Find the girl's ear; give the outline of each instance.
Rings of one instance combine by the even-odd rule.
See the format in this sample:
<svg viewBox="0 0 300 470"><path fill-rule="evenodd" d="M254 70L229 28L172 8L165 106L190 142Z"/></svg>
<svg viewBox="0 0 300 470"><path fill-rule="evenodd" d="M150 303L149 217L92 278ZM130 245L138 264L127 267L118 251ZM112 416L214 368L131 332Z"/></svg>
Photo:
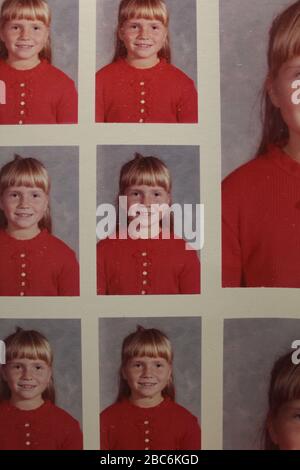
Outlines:
<svg viewBox="0 0 300 470"><path fill-rule="evenodd" d="M269 77L268 77L266 81L266 86L267 92L272 103L275 107L279 108L279 101L277 92L276 87L275 81Z"/></svg>
<svg viewBox="0 0 300 470"><path fill-rule="evenodd" d="M123 30L121 26L119 29L118 27L118 31L117 33L120 40L123 41Z"/></svg>
<svg viewBox="0 0 300 470"><path fill-rule="evenodd" d="M122 377L126 382L127 380L127 375L124 367L121 368L121 373Z"/></svg>

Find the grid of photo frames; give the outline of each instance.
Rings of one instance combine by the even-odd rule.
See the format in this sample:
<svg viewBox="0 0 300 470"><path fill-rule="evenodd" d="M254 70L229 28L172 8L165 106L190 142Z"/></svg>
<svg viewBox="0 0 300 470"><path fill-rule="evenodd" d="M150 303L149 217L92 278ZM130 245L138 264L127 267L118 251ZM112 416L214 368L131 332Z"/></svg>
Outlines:
<svg viewBox="0 0 300 470"><path fill-rule="evenodd" d="M293 22L300 32L300 1L290 0L155 0L150 15L148 0L47 0L52 22L42 10L34 21L27 15L0 19L0 340L5 341L9 362L1 367L0 392L0 415L7 426L0 425L0 449L36 449L50 442L51 448L80 449L82 429L84 450L94 450L101 449L185 450L196 449L300 449L300 371L297 366L300 361L300 293L300 115L300 37L273 58L271 27L275 37L277 15L290 40ZM120 237L123 212L118 198L125 195L143 206L147 196L177 207L166 241L160 234L131 239ZM45 365L45 387L54 381L56 400L50 411L44 407L50 396L35 392L38 380L28 365L39 362ZM141 3L146 13L123 21L118 12L120 4ZM45 53L33 66L17 68L16 63L34 59L32 50L43 42ZM262 143L261 103L273 106L272 124L265 122ZM152 66L145 65L155 43L165 46L168 38L172 58L159 46ZM32 21L42 25L35 34L25 28ZM36 352L51 345L53 357ZM18 364L19 380L10 369L10 362ZM24 347L19 357L13 349L13 341ZM282 397L276 388L279 379L286 388ZM6 4L17 4L17 0L0 0L2 12ZM125 216L125 233L135 219ZM280 129L272 141L267 130ZM38 427L31 411L41 413ZM52 66L49 57L49 29L51 36ZM169 13L169 25L164 24L165 7ZM69 427L56 432L63 420ZM160 376L149 367L163 368ZM51 229L46 217L51 207ZM223 218L223 267L222 262L222 214ZM28 338L28 330L39 333ZM31 399L34 409L25 407ZM116 217L108 217L116 208Z"/></svg>

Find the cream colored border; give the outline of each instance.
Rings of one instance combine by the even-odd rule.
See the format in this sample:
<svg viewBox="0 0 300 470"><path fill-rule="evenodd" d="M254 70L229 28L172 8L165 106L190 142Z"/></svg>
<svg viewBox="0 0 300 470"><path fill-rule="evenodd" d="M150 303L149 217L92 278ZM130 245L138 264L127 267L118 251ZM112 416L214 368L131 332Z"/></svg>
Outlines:
<svg viewBox="0 0 300 470"><path fill-rule="evenodd" d="M220 184L221 172L220 117L219 49L218 0L197 0L198 44L198 70L200 125L94 125L94 80L96 47L95 0L80 0L80 57L79 64L80 126L29 126L25 127L5 126L0 127L1 146L31 145L80 145L80 237L81 295L80 299L39 298L31 299L0 298L1 311L0 318L12 317L19 318L81 318L82 327L83 403L83 427L86 449L97 449L99 444L98 416L99 404L98 329L98 318L112 316L201 316L203 336L202 343L202 428L204 449L222 449L223 318L252 317L281 317L299 318L300 291L288 289L221 289ZM201 156L201 201L205 206L205 246L201 253L202 273L202 296L178 296L99 298L95 295L96 277L95 260L96 144L134 144L199 145Z"/></svg>

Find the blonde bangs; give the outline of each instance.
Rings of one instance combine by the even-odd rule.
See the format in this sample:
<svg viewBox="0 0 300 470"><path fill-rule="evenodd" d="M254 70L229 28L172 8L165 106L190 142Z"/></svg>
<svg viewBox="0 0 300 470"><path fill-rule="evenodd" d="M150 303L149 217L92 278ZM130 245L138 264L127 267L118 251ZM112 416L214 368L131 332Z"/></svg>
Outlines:
<svg viewBox="0 0 300 470"><path fill-rule="evenodd" d="M132 0L126 1L121 2L119 16L119 26L120 28L125 21L135 18L141 18L149 20L155 20L159 21L166 27L168 27L169 21L169 17L168 12L166 6L164 2L160 0Z"/></svg>
<svg viewBox="0 0 300 470"><path fill-rule="evenodd" d="M127 189L131 186L139 185L156 186L164 188L167 193L171 193L172 186L170 172L166 166L159 158L150 156L148 157L144 157L140 154L136 154L134 159L128 162L122 167L120 176L119 187L119 194L124 195Z"/></svg>
<svg viewBox="0 0 300 470"><path fill-rule="evenodd" d="M26 330L18 329L16 333L12 335L5 339L6 349L6 362L16 359L21 359L25 358L27 359L44 361L46 363L50 366L52 366L53 360L53 356L50 345L47 339L40 333L36 331L32 330Z"/></svg>
<svg viewBox="0 0 300 470"><path fill-rule="evenodd" d="M136 357L164 358L169 364L172 364L173 358L172 346L169 339L161 332L155 329L144 329L140 327L137 331L125 339L123 346L122 359L123 366L127 363L129 359Z"/></svg>
<svg viewBox="0 0 300 470"><path fill-rule="evenodd" d="M45 1L41 0L6 0L3 4L1 10L1 24L4 25L8 21L19 20L40 21L44 23L49 28L51 21L51 15L50 10L48 5Z"/></svg>
<svg viewBox="0 0 300 470"><path fill-rule="evenodd" d="M3 167L0 172L0 195L8 188L14 186L37 187L43 190L48 195L50 191L50 180L46 169L41 162L33 158L23 158L16 156L14 160Z"/></svg>

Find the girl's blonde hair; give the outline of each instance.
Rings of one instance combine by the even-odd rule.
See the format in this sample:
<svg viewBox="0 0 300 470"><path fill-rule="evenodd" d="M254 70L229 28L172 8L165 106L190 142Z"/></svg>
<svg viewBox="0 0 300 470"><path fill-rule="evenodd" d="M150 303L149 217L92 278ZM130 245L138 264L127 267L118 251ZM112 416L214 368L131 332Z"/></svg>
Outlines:
<svg viewBox="0 0 300 470"><path fill-rule="evenodd" d="M273 367L271 373L268 395L268 411L264 426L263 435L263 448L266 450L278 450L278 446L272 441L269 429L272 422L276 417L279 411L283 405L291 401L300 399L300 364L297 365L292 362L292 353L290 352L278 358Z"/></svg>
<svg viewBox="0 0 300 470"><path fill-rule="evenodd" d="M50 192L50 180L46 169L40 161L34 158L23 158L19 155L15 155L14 160L4 165L0 171L0 198L6 189L12 186L16 186L37 187L43 190L48 196ZM51 234L52 226L49 203L45 213L38 225L40 230L47 229ZM7 224L7 220L3 210L0 209L0 228L6 228Z"/></svg>
<svg viewBox="0 0 300 470"><path fill-rule="evenodd" d="M40 361L44 361L51 368L53 364L53 354L48 339L41 333L34 330L24 330L18 327L17 326L16 332L5 338L4 341L6 348L6 364L13 360L18 359L28 359ZM52 375L48 386L41 396L45 400L49 400L55 403L55 391ZM11 393L9 387L0 374L0 401L10 399ZM6 365L2 365L5 369Z"/></svg>
<svg viewBox="0 0 300 470"><path fill-rule="evenodd" d="M113 61L116 61L120 58L125 58L127 55L127 51L123 42L119 36L119 32L123 25L126 21L135 18L142 18L144 19L161 21L164 26L168 29L169 21L169 14L164 0L121 0L119 7L118 20L118 25L116 35L116 47ZM171 52L170 48L169 31L168 33L163 48L158 52L158 57L165 59L169 64L171 61Z"/></svg>
<svg viewBox="0 0 300 470"><path fill-rule="evenodd" d="M136 152L134 158L122 166L119 181L119 195L125 195L126 190L129 186L138 185L160 186L164 188L166 192L171 193L172 187L172 182L170 173L164 162L155 156L144 156Z"/></svg>
<svg viewBox="0 0 300 470"><path fill-rule="evenodd" d="M23 19L33 21L40 21L44 23L46 27L50 28L51 20L51 13L48 5L45 0L4 0L1 8L0 17L0 30L3 29L6 22L16 20L21 20ZM45 46L39 54L40 60L46 59L50 64L52 59L51 45L50 34L49 34L47 42ZM3 41L0 40L0 58L5 60L8 56L8 52Z"/></svg>
<svg viewBox="0 0 300 470"><path fill-rule="evenodd" d="M146 329L141 326L138 326L136 331L128 335L123 341L122 348L121 365L119 375L119 390L117 402L129 397L131 392L127 382L124 378L122 373L129 360L136 357L164 358L172 367L173 359L173 354L171 342L165 334L159 330L154 328ZM168 383L162 393L163 396L175 400L175 390L173 376L172 374Z"/></svg>
<svg viewBox="0 0 300 470"><path fill-rule="evenodd" d="M266 152L269 144L274 144L282 147L286 145L289 139L289 131L287 126L282 117L280 109L273 104L268 93L268 85L275 80L282 65L295 57L300 55L300 1L298 0L276 17L273 22L269 34L268 61L268 74L264 86L262 97L262 104L261 111L263 126L261 141L257 153L259 155Z"/></svg>

